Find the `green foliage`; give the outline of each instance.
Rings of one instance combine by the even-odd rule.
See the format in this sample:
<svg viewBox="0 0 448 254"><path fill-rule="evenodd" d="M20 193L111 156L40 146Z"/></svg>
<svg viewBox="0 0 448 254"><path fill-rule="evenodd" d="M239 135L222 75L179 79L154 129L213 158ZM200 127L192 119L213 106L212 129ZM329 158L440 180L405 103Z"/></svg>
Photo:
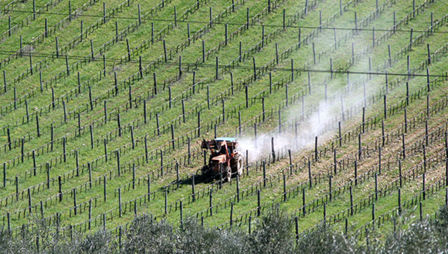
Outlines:
<svg viewBox="0 0 448 254"><path fill-rule="evenodd" d="M407 228L405 224L385 237L384 241L376 241L374 233L370 235L371 240L365 242L370 242L367 246L355 236L349 238L329 225L320 224L313 230L301 235L297 241L292 227L295 223L286 213L278 211L272 211L257 220L256 227L250 235L237 230L233 230L202 227L196 219L188 218L184 221L182 227L174 227L164 220L158 221L147 215L138 216L133 220L122 239L122 248L120 249L116 238L110 232L100 231L85 235L74 232L71 238L57 234L55 228L36 223L37 227L29 231L25 228L19 236L12 238L5 229L0 230L0 253L145 253L317 253L329 253L333 254L346 253L444 253L448 251L448 211L447 207L441 207L435 220L428 218L412 223Z"/></svg>
<svg viewBox="0 0 448 254"><path fill-rule="evenodd" d="M448 229L448 207L446 206L442 206L439 210L439 212L435 222L435 224L439 229L443 231L447 231Z"/></svg>
<svg viewBox="0 0 448 254"><path fill-rule="evenodd" d="M128 231L123 250L127 253L171 253L175 252L198 253L239 253L243 251L244 247L244 235L234 232L226 230L221 230L209 228L204 228L193 219L187 219L184 223L182 228L175 229L165 221L157 222L147 215L144 215L135 219L132 223Z"/></svg>
<svg viewBox="0 0 448 254"><path fill-rule="evenodd" d="M298 244L298 250L305 253L354 253L357 249L357 245L355 240L346 238L342 233L336 231L332 228L321 224L314 230L304 235L299 239Z"/></svg>
<svg viewBox="0 0 448 254"><path fill-rule="evenodd" d="M226 230L221 230L202 227L195 219L187 219L182 228L177 231L176 249L188 253L242 253L245 249L245 241L244 236L239 234L239 233Z"/></svg>
<svg viewBox="0 0 448 254"><path fill-rule="evenodd" d="M160 222L154 222L150 216L146 215L142 215L134 219L128 231L126 240L124 244L124 251L131 253L169 253L173 251L175 246L175 236L173 232L173 228L169 224L164 221Z"/></svg>
<svg viewBox="0 0 448 254"><path fill-rule="evenodd" d="M446 253L448 250L448 209L446 206L442 206L439 210L437 216L433 221L429 218L413 223L407 228L403 229L401 228L388 236L381 251L384 253Z"/></svg>
<svg viewBox="0 0 448 254"><path fill-rule="evenodd" d="M292 228L293 222L288 216L281 212L276 211L269 214L261 219L261 223L252 234L248 236L248 240L250 247L250 251L254 253L290 253L294 248L294 237L292 233Z"/></svg>
<svg viewBox="0 0 448 254"><path fill-rule="evenodd" d="M111 243L112 241L111 235L107 232L103 231L99 231L91 235L87 235L84 240L80 241L76 247L75 245L75 250L77 249L82 253L108 253L111 246L115 246Z"/></svg>
<svg viewBox="0 0 448 254"><path fill-rule="evenodd" d="M442 248L440 235L432 223L428 220L423 220L423 221L411 224L409 228L405 229L401 229L396 232L392 234L386 239L384 247L381 252L388 253L437 253L441 252Z"/></svg>

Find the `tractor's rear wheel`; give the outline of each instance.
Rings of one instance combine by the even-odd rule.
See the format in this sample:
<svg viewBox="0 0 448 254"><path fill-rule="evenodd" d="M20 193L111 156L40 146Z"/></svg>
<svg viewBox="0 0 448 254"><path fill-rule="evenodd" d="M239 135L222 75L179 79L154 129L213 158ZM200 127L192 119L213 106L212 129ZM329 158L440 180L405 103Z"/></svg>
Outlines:
<svg viewBox="0 0 448 254"><path fill-rule="evenodd" d="M208 176L210 173L209 167L208 165L204 165L201 169L201 174L205 176Z"/></svg>

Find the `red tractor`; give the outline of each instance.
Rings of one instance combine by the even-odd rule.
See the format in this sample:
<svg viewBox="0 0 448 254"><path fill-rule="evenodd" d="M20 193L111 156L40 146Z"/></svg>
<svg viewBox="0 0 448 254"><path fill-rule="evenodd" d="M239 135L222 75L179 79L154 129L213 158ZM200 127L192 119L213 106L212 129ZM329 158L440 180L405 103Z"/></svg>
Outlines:
<svg viewBox="0 0 448 254"><path fill-rule="evenodd" d="M202 169L202 174L213 177L219 176L223 177L230 182L232 175L238 174L238 176L241 176L243 172L243 158L241 154L237 152L238 143L235 138L222 137L209 141L203 140L201 146L202 149L206 149L211 152L208 165L204 166Z"/></svg>

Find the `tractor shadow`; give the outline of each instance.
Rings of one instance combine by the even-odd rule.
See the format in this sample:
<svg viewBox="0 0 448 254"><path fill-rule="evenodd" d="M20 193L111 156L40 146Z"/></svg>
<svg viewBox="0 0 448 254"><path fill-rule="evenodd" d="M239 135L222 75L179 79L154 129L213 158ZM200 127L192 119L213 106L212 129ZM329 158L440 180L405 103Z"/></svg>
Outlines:
<svg viewBox="0 0 448 254"><path fill-rule="evenodd" d="M195 185L200 184L209 184L215 181L216 179L216 178L212 176L197 174L199 175L194 175L194 179ZM184 185L192 185L193 181L193 176L191 176L191 177L179 180L179 184Z"/></svg>
<svg viewBox="0 0 448 254"><path fill-rule="evenodd" d="M199 184L212 184L217 180L212 177L210 177L202 175L195 175L194 178L195 186L197 186ZM193 176L191 176L191 177L178 180L180 181L178 182L175 180L171 182L170 182L169 186L174 187L178 184L180 185L178 186L191 186L193 181ZM166 186L164 187L159 187L160 192L161 191L165 191L166 190Z"/></svg>

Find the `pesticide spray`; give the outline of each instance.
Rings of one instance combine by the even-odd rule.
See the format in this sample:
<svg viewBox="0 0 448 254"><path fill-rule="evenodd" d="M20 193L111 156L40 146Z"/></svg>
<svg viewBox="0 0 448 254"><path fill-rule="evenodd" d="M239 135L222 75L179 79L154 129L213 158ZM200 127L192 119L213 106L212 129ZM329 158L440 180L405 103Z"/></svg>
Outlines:
<svg viewBox="0 0 448 254"><path fill-rule="evenodd" d="M366 75L361 76L347 75L347 81L340 81L345 78L332 79L331 84L332 88L325 92L325 97L317 93L312 96L305 97L306 113L302 112L302 105L292 105L286 113L286 126L292 126L294 127L285 128L280 132L278 127L274 130L258 134L257 137L248 135L243 135L239 140L239 150L244 155L248 150L249 161L254 161L267 156L272 153L272 147L276 151L284 149L290 149L293 153L312 148L315 144L317 136L320 144L336 134L338 123L348 120L348 114L349 108L359 113L366 105L366 98L378 92L381 87L378 83L373 81ZM362 56L357 65L365 66L367 62L367 56ZM295 122L299 123L294 126Z"/></svg>
<svg viewBox="0 0 448 254"><path fill-rule="evenodd" d="M280 133L279 128L274 131L259 134L257 137L253 136L244 136L239 139L239 148L243 155L247 149L250 161L254 161L259 159L272 153L272 147L276 151L289 149L293 152L297 152L306 149L312 148L315 143L317 137L320 142L325 141L333 135L338 122L342 120L342 108L340 100L336 99L339 96L335 96L333 99L319 102L314 111L309 112L309 116L295 124L296 120L301 114L296 106L291 109L287 115L287 122ZM352 104L363 104L359 102L346 102L349 104L343 106L352 108ZM289 128L284 127L289 126Z"/></svg>

